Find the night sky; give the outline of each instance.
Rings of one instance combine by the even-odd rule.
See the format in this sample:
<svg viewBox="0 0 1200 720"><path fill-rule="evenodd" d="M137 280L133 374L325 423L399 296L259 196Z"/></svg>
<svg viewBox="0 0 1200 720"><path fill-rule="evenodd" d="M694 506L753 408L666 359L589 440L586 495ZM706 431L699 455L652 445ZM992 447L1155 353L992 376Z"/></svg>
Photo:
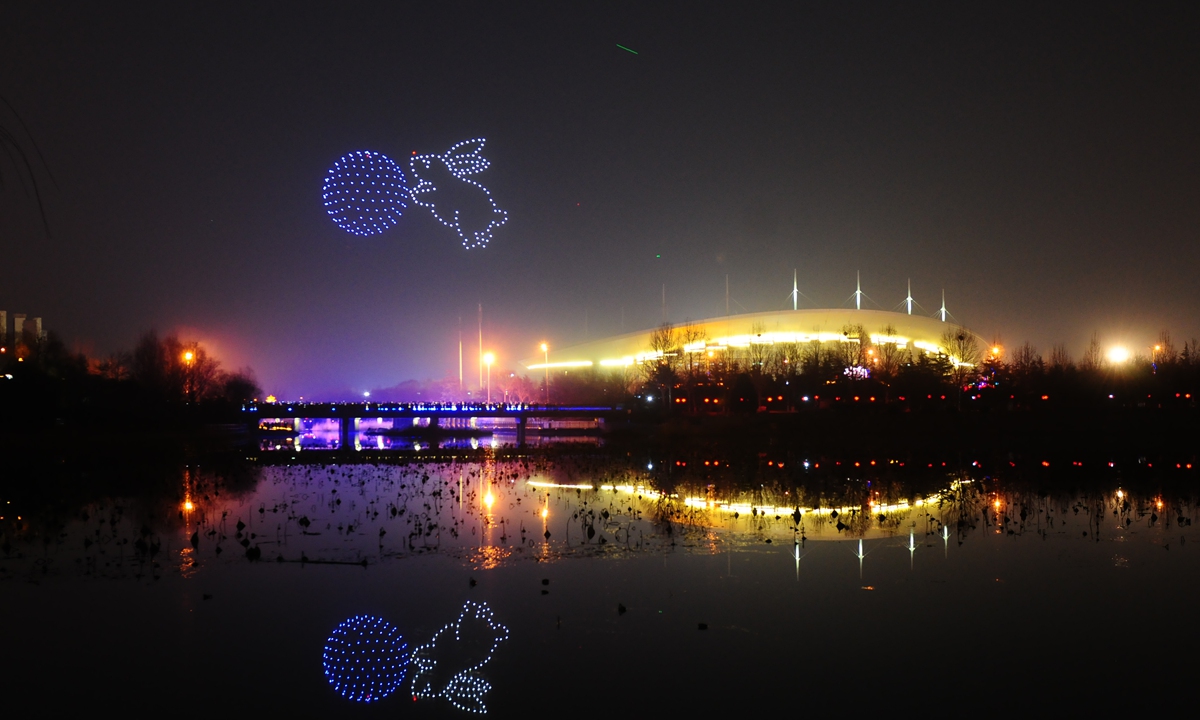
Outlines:
<svg viewBox="0 0 1200 720"><path fill-rule="evenodd" d="M1178 341L1200 335L1200 21L1183 4L935 4L830 2L760 13L738 4L596 4L590 11L560 3L402 4L81 4L13 3L0 10L0 93L18 109L45 156L36 171L44 189L49 238L7 159L0 199L0 309L38 315L70 345L97 355L128 347L148 328L202 340L230 367L252 366L265 389L287 397L376 388L408 379L456 375L460 316L472 375L477 302L484 305L486 342L505 367L534 354L543 338L559 348L586 339L629 331L659 323L662 283L673 322L724 314L727 273L736 312L784 309L796 267L808 307L848 306L857 270L874 307L895 308L911 277L914 297L932 315L944 287L950 312L969 327L1012 346L1029 339L1045 353L1062 341L1078 356L1093 331L1138 350L1167 328ZM321 183L333 161L353 149L383 152L407 167L412 152L437 153L472 137L484 137L491 167L477 177L510 217L487 249L469 251L425 209L412 207L388 233L363 239L339 231L322 208Z"/></svg>

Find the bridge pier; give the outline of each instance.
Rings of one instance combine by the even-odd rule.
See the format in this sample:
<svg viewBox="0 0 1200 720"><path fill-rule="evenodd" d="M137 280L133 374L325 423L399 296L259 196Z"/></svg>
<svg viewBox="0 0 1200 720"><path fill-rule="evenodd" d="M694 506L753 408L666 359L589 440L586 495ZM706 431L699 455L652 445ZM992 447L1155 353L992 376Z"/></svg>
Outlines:
<svg viewBox="0 0 1200 720"><path fill-rule="evenodd" d="M339 419L339 449L343 450L348 449L353 449L355 432L357 423L357 418L351 417L344 417Z"/></svg>
<svg viewBox="0 0 1200 720"><path fill-rule="evenodd" d="M527 418L525 415L521 415L518 419L517 428L517 445L520 449L526 446L526 440Z"/></svg>

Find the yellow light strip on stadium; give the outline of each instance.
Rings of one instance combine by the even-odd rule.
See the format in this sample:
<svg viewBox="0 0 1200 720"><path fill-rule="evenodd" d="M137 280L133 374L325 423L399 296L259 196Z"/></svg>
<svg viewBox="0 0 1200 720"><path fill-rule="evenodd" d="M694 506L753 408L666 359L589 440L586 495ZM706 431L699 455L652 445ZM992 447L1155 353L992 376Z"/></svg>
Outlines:
<svg viewBox="0 0 1200 720"><path fill-rule="evenodd" d="M526 367L531 370L570 368L589 367L593 366L593 361L587 360L580 360L576 361L533 364Z"/></svg>
<svg viewBox="0 0 1200 720"><path fill-rule="evenodd" d="M619 359L613 359L601 360L599 364L603 367L625 367L632 366L635 362L635 358L631 356L626 356Z"/></svg>
<svg viewBox="0 0 1200 720"><path fill-rule="evenodd" d="M681 348L683 353L694 354L720 352L732 349L744 349L754 345L772 345L784 343L795 343L802 344L814 342L825 343L859 343L861 339L834 332L797 333L793 332L769 332L758 334L748 334L720 337L713 340L703 340L685 344ZM974 367L969 363L963 362L936 343L917 340L901 335L887 335L878 333L870 335L870 342L876 345L893 344L901 348L910 344L917 349L930 354L945 354L955 367ZM658 351L649 351L630 356L600 360L598 364L603 367L625 367L659 360L665 356L675 354ZM551 368L584 367L593 365L592 361L572 361L556 363L529 365L530 370Z"/></svg>

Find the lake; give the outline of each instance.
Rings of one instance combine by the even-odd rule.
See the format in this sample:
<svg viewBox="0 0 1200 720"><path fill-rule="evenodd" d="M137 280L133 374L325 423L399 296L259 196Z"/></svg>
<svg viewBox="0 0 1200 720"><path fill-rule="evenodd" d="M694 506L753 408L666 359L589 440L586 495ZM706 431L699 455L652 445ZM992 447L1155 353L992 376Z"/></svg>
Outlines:
<svg viewBox="0 0 1200 720"><path fill-rule="evenodd" d="M999 479L966 469L902 468L882 457L874 468L759 456L756 463L700 456L656 457L581 448L552 452L494 449L400 453L386 462L333 464L318 454L262 454L214 468L201 463L176 468L149 490L39 506L3 499L0 601L6 696L32 708L90 710L120 706L160 715L204 716L233 712L302 716L638 715L667 711L956 713L997 706L1013 713L1112 707L1134 711L1151 698L1182 696L1191 677L1200 564L1191 529L1196 503L1188 482L1112 475Z"/></svg>

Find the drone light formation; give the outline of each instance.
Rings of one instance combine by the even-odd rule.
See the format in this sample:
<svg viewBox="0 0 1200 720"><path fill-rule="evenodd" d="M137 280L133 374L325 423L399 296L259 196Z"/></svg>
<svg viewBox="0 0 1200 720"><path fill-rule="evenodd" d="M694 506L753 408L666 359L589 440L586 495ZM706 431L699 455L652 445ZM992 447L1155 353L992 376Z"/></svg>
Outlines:
<svg viewBox="0 0 1200 720"><path fill-rule="evenodd" d="M492 610L487 604L466 601L457 620L441 628L430 641L413 652L412 659L415 668L412 680L412 694L414 698L446 698L456 709L482 714L488 711L483 697L491 688L490 684L478 671L493 658L496 647L509 636L509 628L496 622ZM460 660L464 657L474 658L468 666L452 665L448 668L439 668L440 664ZM473 629L464 633L464 623ZM462 652L468 648L481 652ZM487 630L481 635L481 626L486 626Z"/></svg>
<svg viewBox="0 0 1200 720"><path fill-rule="evenodd" d="M355 151L345 155L336 162L325 177L322 192L325 209L338 227L354 235L369 236L381 233L397 224L410 196L403 171L394 161L381 153L370 151Z"/></svg>
<svg viewBox="0 0 1200 720"><path fill-rule="evenodd" d="M385 698L397 689L404 680L409 659L403 638L397 627L380 618L368 615L358 615L341 622L326 641L323 656L324 673L331 686L345 698L358 702L373 702Z"/></svg>
<svg viewBox="0 0 1200 720"><path fill-rule="evenodd" d="M486 247L492 238L494 229L506 223L507 212L497 207L490 191L470 177L487 169L490 164L480 153L486 142L482 137L456 143L444 154L415 155L410 160L410 169L417 182L411 190L412 202L428 209L439 222L456 231L466 249ZM439 196L438 183L452 183L456 180L477 189L467 194L465 201L477 205L486 221L464 218L463 213L470 208L449 206Z"/></svg>

